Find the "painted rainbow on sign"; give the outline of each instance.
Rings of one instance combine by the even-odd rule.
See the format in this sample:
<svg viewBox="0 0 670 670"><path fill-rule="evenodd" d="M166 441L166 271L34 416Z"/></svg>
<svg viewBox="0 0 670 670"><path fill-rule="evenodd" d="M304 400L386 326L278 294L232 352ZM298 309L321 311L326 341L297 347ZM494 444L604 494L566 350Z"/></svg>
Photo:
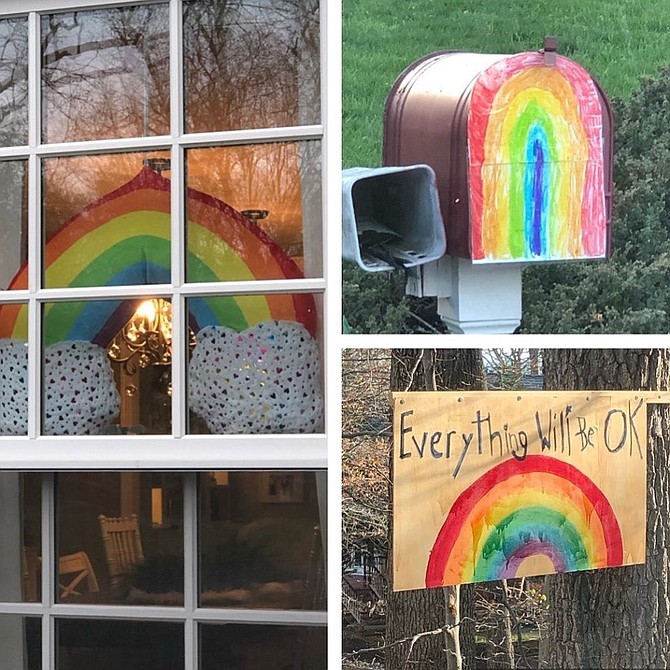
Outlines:
<svg viewBox="0 0 670 670"><path fill-rule="evenodd" d="M543 54L523 53L499 60L479 75L473 88L468 121L471 251L473 261L491 262L601 258L607 254L607 221L605 199L602 108L597 87L588 72L572 60L557 55L555 66L544 66Z"/></svg>
<svg viewBox="0 0 670 670"><path fill-rule="evenodd" d="M452 506L433 546L426 571L426 586L430 587L516 577L523 561L534 556L542 556L551 561L556 573L616 566L623 564L623 542L619 524L610 504L598 487L583 473L569 463L545 456L531 455L520 461L510 459L489 470L461 493Z"/></svg>
<svg viewBox="0 0 670 670"><path fill-rule="evenodd" d="M45 245L45 287L81 287L171 283L170 200L170 181L145 167L138 175L121 187L88 206L62 227ZM193 189L187 189L188 234L187 273L190 282L299 278L304 276L297 264L256 224L222 201ZM225 325L239 331L266 320L288 320L301 322L313 336L316 330L316 307L312 294L269 294L188 298L189 324L194 333L207 325ZM133 314L136 304L131 300L50 303L45 309L43 330L46 345L65 340L86 340L106 346ZM27 339L27 305L6 304L0 307L0 337ZM11 282L10 289L27 289L27 269L25 265Z"/></svg>

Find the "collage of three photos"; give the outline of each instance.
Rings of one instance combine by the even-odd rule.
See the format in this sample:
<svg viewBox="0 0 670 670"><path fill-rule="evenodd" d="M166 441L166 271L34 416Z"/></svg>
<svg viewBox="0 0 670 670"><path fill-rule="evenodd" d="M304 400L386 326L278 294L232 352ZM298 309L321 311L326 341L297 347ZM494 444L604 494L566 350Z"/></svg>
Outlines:
<svg viewBox="0 0 670 670"><path fill-rule="evenodd" d="M670 403L670 232L667 32L670 10L660 3L560 1L549 8L521 0L413 0L0 0L0 670L377 670L507 668L670 668L668 558Z"/></svg>

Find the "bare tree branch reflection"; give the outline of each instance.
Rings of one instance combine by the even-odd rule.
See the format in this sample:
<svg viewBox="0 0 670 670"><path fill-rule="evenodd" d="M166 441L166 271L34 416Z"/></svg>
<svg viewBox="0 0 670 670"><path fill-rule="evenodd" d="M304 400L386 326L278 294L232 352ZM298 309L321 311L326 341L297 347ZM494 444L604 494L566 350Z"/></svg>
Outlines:
<svg viewBox="0 0 670 670"><path fill-rule="evenodd" d="M227 0L186 2L184 18L185 49L184 56L186 94L186 123L188 131L198 132L218 129L284 126L319 122L318 94L319 82L319 27L318 2L289 0L244 2L240 3Z"/></svg>
<svg viewBox="0 0 670 670"><path fill-rule="evenodd" d="M185 130L189 132L320 123L319 33L319 0L190 0L183 3L184 23ZM41 16L42 80L42 142L60 142L164 134L170 131L169 30L168 2L147 5L64 12ZM192 151L189 157L189 185L220 198L238 209L269 209L270 214L261 225L290 255L302 262L305 218L318 219L309 225L317 229L320 212L320 147L318 142L282 142ZM141 169L142 154L48 160L43 163L45 190L45 234L48 239L65 221L95 199L121 185ZM28 30L26 18L0 20L0 146L27 144L28 121ZM9 177L0 184L0 204L6 212L26 203L21 194L24 183ZM0 236L14 241L22 236L21 249L16 251L18 265L26 257L25 236L17 232L25 215L0 216Z"/></svg>

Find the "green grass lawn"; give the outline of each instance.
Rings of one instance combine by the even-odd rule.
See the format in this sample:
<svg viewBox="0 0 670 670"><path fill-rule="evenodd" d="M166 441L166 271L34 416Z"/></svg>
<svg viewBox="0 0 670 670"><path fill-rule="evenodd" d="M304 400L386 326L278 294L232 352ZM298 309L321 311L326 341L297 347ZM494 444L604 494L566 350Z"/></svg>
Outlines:
<svg viewBox="0 0 670 670"><path fill-rule="evenodd" d="M343 166L379 166L381 158L382 116L385 101L392 83L405 67L421 56L440 50L452 50L506 54L541 49L545 35L555 35L558 40L558 52L580 62L601 83L610 97L625 97L636 88L641 75L654 75L660 65L670 61L670 2L663 0L554 0L550 2L522 0L343 0Z"/></svg>

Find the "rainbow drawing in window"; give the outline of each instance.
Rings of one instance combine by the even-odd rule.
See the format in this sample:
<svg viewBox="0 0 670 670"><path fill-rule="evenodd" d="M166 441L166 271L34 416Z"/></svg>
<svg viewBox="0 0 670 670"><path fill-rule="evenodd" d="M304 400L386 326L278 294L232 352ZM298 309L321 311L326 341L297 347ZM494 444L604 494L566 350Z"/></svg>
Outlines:
<svg viewBox="0 0 670 670"><path fill-rule="evenodd" d="M517 262L604 258L607 254L607 216L605 198L606 186L603 141L603 109L596 84L586 70L568 58L557 56L555 65L545 65L542 53L524 53L500 59L482 72L473 86L468 122L468 133L471 239L472 262Z"/></svg>

